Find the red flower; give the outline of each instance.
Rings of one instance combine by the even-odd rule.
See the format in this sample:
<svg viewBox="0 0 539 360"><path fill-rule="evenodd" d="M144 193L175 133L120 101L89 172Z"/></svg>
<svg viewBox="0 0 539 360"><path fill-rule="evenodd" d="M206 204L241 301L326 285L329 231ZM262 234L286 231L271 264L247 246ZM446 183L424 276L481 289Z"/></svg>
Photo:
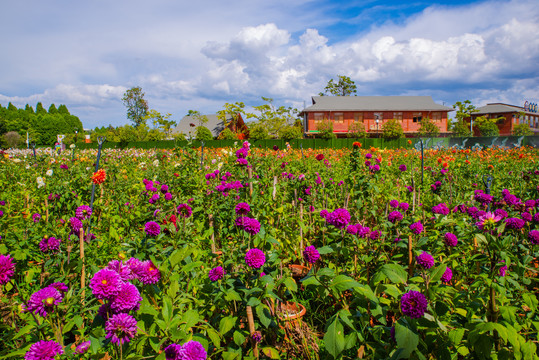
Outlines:
<svg viewBox="0 0 539 360"><path fill-rule="evenodd" d="M180 175L178 173L174 173L174 176L177 177Z"/></svg>
<svg viewBox="0 0 539 360"><path fill-rule="evenodd" d="M354 142L353 144L353 148L358 148L362 146L363 145L359 142Z"/></svg>
<svg viewBox="0 0 539 360"><path fill-rule="evenodd" d="M316 160L320 161L324 159L324 155L323 154L319 154L316 156Z"/></svg>
<svg viewBox="0 0 539 360"><path fill-rule="evenodd" d="M104 169L100 169L92 175L92 179L93 183L97 185L101 184L105 181L106 177L106 173Z"/></svg>

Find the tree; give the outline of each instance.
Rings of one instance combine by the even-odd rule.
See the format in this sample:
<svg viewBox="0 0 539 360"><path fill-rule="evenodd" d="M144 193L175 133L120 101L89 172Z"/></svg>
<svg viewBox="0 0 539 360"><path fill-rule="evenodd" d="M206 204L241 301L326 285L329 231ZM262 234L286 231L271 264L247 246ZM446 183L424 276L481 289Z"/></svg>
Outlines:
<svg viewBox="0 0 539 360"><path fill-rule="evenodd" d="M279 138L286 140L299 139L301 139L303 136L302 128L301 127L293 126L289 126L282 128L279 132Z"/></svg>
<svg viewBox="0 0 539 360"><path fill-rule="evenodd" d="M382 137L386 139L392 139L403 138L404 136L404 132L401 125L399 121L395 119L391 119L382 124Z"/></svg>
<svg viewBox="0 0 539 360"><path fill-rule="evenodd" d="M147 115L149 107L147 102L144 98L144 93L140 87L133 87L125 92L122 100L127 109L127 118L133 122L135 127L137 127L144 123L144 117Z"/></svg>
<svg viewBox="0 0 539 360"><path fill-rule="evenodd" d="M237 137L229 128L225 128L221 133L219 136L220 139L227 140L233 140L237 139Z"/></svg>
<svg viewBox="0 0 539 360"><path fill-rule="evenodd" d="M347 135L350 138L361 138L366 136L366 131L364 123L360 122L353 122L349 127L349 131Z"/></svg>
<svg viewBox="0 0 539 360"><path fill-rule="evenodd" d="M498 136L499 134L499 129L497 125L496 124L499 119L500 118L492 119L485 116L478 116L477 118L476 116L474 123L475 127L479 132L481 136Z"/></svg>
<svg viewBox="0 0 539 360"><path fill-rule="evenodd" d="M250 113L245 113L245 104L242 102L235 102L234 104L228 103L224 103L224 109L217 112L217 117L222 121L225 128L229 126L232 121L232 129L237 131L236 127L237 127L238 114L243 114L246 119L253 117L254 115Z"/></svg>
<svg viewBox="0 0 539 360"><path fill-rule="evenodd" d="M213 136L210 130L204 126L200 126L196 128L195 132L195 136L196 140L203 141L213 140Z"/></svg>
<svg viewBox="0 0 539 360"><path fill-rule="evenodd" d="M249 129L249 138L255 140L265 140L270 138L269 134L267 130L262 124L256 123Z"/></svg>
<svg viewBox="0 0 539 360"><path fill-rule="evenodd" d="M151 108L143 118L145 123L149 120L151 120L154 128L158 128L163 131L163 132L168 139L172 126L176 126L176 121L169 120L172 114L168 113L165 115L163 115L159 112Z"/></svg>
<svg viewBox="0 0 539 360"><path fill-rule="evenodd" d="M471 131L472 124L471 123L471 115L474 113L479 111L471 102L470 100L466 100L463 102L456 102L452 107L457 110L455 116L457 120L455 127L459 126L459 129L463 127L462 124L466 123L465 119L468 118L470 119L470 130L468 134L473 135Z"/></svg>
<svg viewBox="0 0 539 360"><path fill-rule="evenodd" d="M48 111L49 114L56 114L58 113L58 109L56 107L54 103L52 103L49 108Z"/></svg>
<svg viewBox="0 0 539 360"><path fill-rule="evenodd" d="M281 129L293 125L297 119L298 110L294 108L282 106L276 107L273 103L273 99L271 98L261 97L267 103L253 108L258 111L259 111L260 115L254 116L262 126L266 128L269 134L269 136L275 138L279 136Z"/></svg>
<svg viewBox="0 0 539 360"><path fill-rule="evenodd" d="M455 134L456 135L460 137L467 137L471 136L471 134L469 126L465 121L461 120L462 121L458 121L453 125L452 130Z"/></svg>
<svg viewBox="0 0 539 360"><path fill-rule="evenodd" d="M3 138L4 142L8 148L15 148L19 146L21 142L21 137L17 132L11 131L3 135Z"/></svg>
<svg viewBox="0 0 539 360"><path fill-rule="evenodd" d="M325 88L323 93L319 93L320 96L328 95L341 96L349 96L357 93L357 87L354 81L350 79L350 77L338 75L338 81L336 82L332 79L328 82Z"/></svg>
<svg viewBox="0 0 539 360"><path fill-rule="evenodd" d="M58 108L58 112L63 115L70 115L69 111L66 106L67 105L61 104Z"/></svg>
<svg viewBox="0 0 539 360"><path fill-rule="evenodd" d="M47 113L47 112L43 106L41 102L38 102L36 106L36 114L39 115L43 115Z"/></svg>
<svg viewBox="0 0 539 360"><path fill-rule="evenodd" d="M25 109L26 112L33 114L35 113L33 108L30 105L26 104Z"/></svg>
<svg viewBox="0 0 539 360"><path fill-rule="evenodd" d="M435 137L439 134L439 129L437 125L430 119L428 117L423 119L422 119L420 128L419 128L418 132L420 136Z"/></svg>
<svg viewBox="0 0 539 360"><path fill-rule="evenodd" d="M512 133L512 135L519 136L528 136L533 135L533 132L528 124L522 123L523 124L518 124L514 126Z"/></svg>
<svg viewBox="0 0 539 360"><path fill-rule="evenodd" d="M208 117L206 115L202 115L199 111L193 110L189 110L187 114L187 116L191 116L194 119L199 122L199 126L203 126L205 124L209 121Z"/></svg>

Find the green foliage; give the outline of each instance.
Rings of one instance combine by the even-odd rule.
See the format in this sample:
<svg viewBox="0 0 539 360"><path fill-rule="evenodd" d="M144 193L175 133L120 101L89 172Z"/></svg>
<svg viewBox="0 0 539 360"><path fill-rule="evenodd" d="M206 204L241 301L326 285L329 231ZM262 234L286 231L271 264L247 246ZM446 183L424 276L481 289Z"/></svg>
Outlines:
<svg viewBox="0 0 539 360"><path fill-rule="evenodd" d="M229 128L225 128L221 133L219 137L220 139L227 140L232 140L237 139L237 137Z"/></svg>
<svg viewBox="0 0 539 360"><path fill-rule="evenodd" d="M351 77L346 76L338 75L338 81L336 82L332 79L328 82L325 88L323 93L319 93L320 96L328 95L341 96L349 96L357 93L357 87L354 81L349 78Z"/></svg>
<svg viewBox="0 0 539 360"><path fill-rule="evenodd" d="M145 124L149 120L151 120L154 127L159 129L163 132L160 136L163 138L169 138L172 127L176 126L176 122L169 119L172 115L169 113L163 115L159 112L153 109L150 109L143 119ZM157 135L152 135L153 138Z"/></svg>
<svg viewBox="0 0 539 360"><path fill-rule="evenodd" d="M347 135L350 138L362 138L366 136L367 134L364 123L360 122L352 122L349 127L349 131Z"/></svg>
<svg viewBox="0 0 539 360"><path fill-rule="evenodd" d="M58 109L56 108L55 104L52 103L49 108L48 111L49 114L56 114L58 113Z"/></svg>
<svg viewBox="0 0 539 360"><path fill-rule="evenodd" d="M473 122L474 126L479 132L481 136L498 136L499 134L499 129L497 125L496 124L498 120L499 119L493 119L483 116L477 116L479 117L475 118Z"/></svg>
<svg viewBox="0 0 539 360"><path fill-rule="evenodd" d="M469 118L473 113L478 112L478 111L474 105L473 104L472 105L470 100L466 100L463 102L456 102L453 106L453 107L456 111L456 115L455 116L457 120L457 121L461 121L465 119L465 118Z"/></svg>
<svg viewBox="0 0 539 360"><path fill-rule="evenodd" d="M456 136L463 137L467 137L471 136L470 127L469 123L468 123L463 120L460 120L453 124L452 130L455 134Z"/></svg>
<svg viewBox="0 0 539 360"><path fill-rule="evenodd" d="M299 139L303 137L302 127L292 126L287 126L285 127L280 129L279 134L279 138L286 140Z"/></svg>
<svg viewBox="0 0 539 360"><path fill-rule="evenodd" d="M294 108L281 106L277 107L273 104L273 99L271 98L261 97L267 103L253 108L259 112L259 115L253 115L259 121L257 122L266 128L271 138L281 137L281 130L294 124L298 119L298 110Z"/></svg>
<svg viewBox="0 0 539 360"><path fill-rule="evenodd" d="M2 143L8 148L16 148L20 146L23 142L23 139L17 132L11 131L4 134L3 133L2 139Z"/></svg>
<svg viewBox="0 0 539 360"><path fill-rule="evenodd" d="M195 130L195 136L196 140L203 141L212 140L213 138L213 136L210 130L204 126L198 126Z"/></svg>
<svg viewBox="0 0 539 360"><path fill-rule="evenodd" d="M392 139L403 138L404 136L404 132L401 125L398 120L394 119L391 119L382 124L382 137L386 139Z"/></svg>
<svg viewBox="0 0 539 360"><path fill-rule="evenodd" d="M141 87L134 87L127 90L124 94L122 101L124 105L127 109L127 118L131 120L136 128L145 122L145 116L147 115L149 107L147 102L144 98L144 93Z"/></svg>
<svg viewBox="0 0 539 360"><path fill-rule="evenodd" d="M528 124L521 123L523 124L518 124L513 127L512 135L519 136L528 136L533 135L533 131L530 128Z"/></svg>
<svg viewBox="0 0 539 360"><path fill-rule="evenodd" d="M325 139L329 139L336 138L336 136L333 131L333 123L331 120L327 119L326 120L319 122L316 127L319 132L318 135L321 138Z"/></svg>
<svg viewBox="0 0 539 360"><path fill-rule="evenodd" d="M249 131L249 138L255 140L265 140L270 138L269 134L266 128L266 127L261 124L257 123L253 124L255 125L252 125Z"/></svg>
<svg viewBox="0 0 539 360"><path fill-rule="evenodd" d="M190 116L194 118L199 124L199 126L201 126L205 124L209 121L208 117L206 115L202 115L199 111L193 110L189 110L187 114L187 116Z"/></svg>
<svg viewBox="0 0 539 360"><path fill-rule="evenodd" d="M438 127L431 119L427 117L422 119L420 128L419 128L418 132L420 136L434 137L438 136L439 132L439 128Z"/></svg>
<svg viewBox="0 0 539 360"><path fill-rule="evenodd" d="M36 106L36 114L39 115L43 115L47 113L47 112L43 106L41 102L38 102Z"/></svg>

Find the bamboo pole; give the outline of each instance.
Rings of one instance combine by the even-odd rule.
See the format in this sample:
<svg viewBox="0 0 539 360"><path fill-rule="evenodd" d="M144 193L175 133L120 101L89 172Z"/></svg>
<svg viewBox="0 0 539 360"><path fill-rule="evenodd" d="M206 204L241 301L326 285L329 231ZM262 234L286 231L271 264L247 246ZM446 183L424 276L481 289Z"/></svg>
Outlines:
<svg viewBox="0 0 539 360"><path fill-rule="evenodd" d="M410 235L408 241L408 256L409 254L408 265L409 269L408 270L410 278L413 274L413 242L412 235Z"/></svg>
<svg viewBox="0 0 539 360"><path fill-rule="evenodd" d="M82 227L80 230L79 236L80 244L80 258L82 262L81 279L81 287L82 301L84 304L85 294L85 286L86 288L85 281L85 265L84 244L84 231Z"/></svg>
<svg viewBox="0 0 539 360"><path fill-rule="evenodd" d="M255 332L255 327L253 314L251 306L247 306L247 315L249 327L249 331L251 336L251 340L254 344L253 348L254 356L258 359L259 357L258 348L258 344L252 337Z"/></svg>

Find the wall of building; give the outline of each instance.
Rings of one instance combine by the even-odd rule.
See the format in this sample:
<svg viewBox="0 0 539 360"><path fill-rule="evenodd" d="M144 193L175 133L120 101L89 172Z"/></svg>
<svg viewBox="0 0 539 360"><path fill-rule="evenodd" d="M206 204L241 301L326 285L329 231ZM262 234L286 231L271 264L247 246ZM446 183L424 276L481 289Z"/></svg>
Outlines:
<svg viewBox="0 0 539 360"><path fill-rule="evenodd" d="M336 133L346 133L350 130L350 125L354 123L355 114L359 113L363 113L363 123L367 132L376 132L376 130L381 131L383 123L395 117L394 113L398 112L402 113L402 120L401 124L404 132L418 132L422 122L414 122L413 117L415 112L409 111L395 111L375 112L371 111L367 112L347 112L330 111L320 112L308 112L307 121L307 132L311 130L317 130L317 123L315 119L315 114L323 114L324 120L328 119L333 122L333 131ZM447 111L441 111L441 120L435 122L441 132L447 132ZM343 113L343 122L335 121L335 113ZM375 113L382 113L382 120L376 126ZM424 111L417 111L422 113L422 118L431 117L433 112Z"/></svg>

